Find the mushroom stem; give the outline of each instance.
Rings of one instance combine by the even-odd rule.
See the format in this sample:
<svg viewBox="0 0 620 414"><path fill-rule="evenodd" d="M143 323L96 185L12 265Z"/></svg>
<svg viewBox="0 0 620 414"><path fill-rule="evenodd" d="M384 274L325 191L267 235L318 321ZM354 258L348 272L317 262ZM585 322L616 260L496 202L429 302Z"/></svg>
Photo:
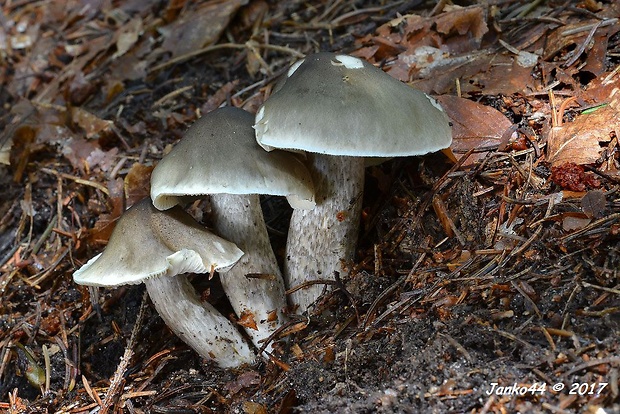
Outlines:
<svg viewBox="0 0 620 414"><path fill-rule="evenodd" d="M211 199L215 228L220 235L238 245L245 253L237 263L221 277L222 286L233 308L239 317L244 320L242 324L256 347L260 349L264 345L262 341L270 336L285 320L284 309L287 305L283 278L271 246L258 195L212 194ZM264 349L271 352L271 344ZM247 274L254 274L250 278Z"/></svg>
<svg viewBox="0 0 620 414"><path fill-rule="evenodd" d="M342 263L352 261L355 251L361 208L364 179L364 159L356 157L334 156L318 154L308 154L310 161L308 167L311 172L316 191L316 207L311 210L294 210L290 223L284 267L285 280L290 289L305 282L322 279L334 280L334 271L343 272ZM324 285L311 285L290 295L291 304L299 306L298 310L303 313L322 293Z"/></svg>
<svg viewBox="0 0 620 414"><path fill-rule="evenodd" d="M175 277L153 277L144 281L145 285L157 311L169 328L203 358L214 360L220 367L227 368L255 362L255 355L234 325L217 311L213 306L200 300L186 276L180 275Z"/></svg>

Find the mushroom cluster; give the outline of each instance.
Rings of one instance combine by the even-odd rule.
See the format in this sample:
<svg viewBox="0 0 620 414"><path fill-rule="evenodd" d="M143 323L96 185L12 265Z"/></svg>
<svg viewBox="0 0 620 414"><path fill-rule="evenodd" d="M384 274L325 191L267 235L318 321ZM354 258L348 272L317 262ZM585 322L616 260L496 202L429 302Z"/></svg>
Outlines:
<svg viewBox="0 0 620 414"><path fill-rule="evenodd" d="M286 320L287 299L284 290L308 281L333 278L354 255L361 205L365 162L370 158L418 155L450 147L451 131L447 116L433 98L398 81L361 59L341 54L317 53L295 63L254 117L240 108L220 108L201 117L153 170L150 201L142 201L125 212L117 224L106 249L74 273L75 283L97 286L115 286L143 281L156 308L168 326L200 355L226 368L253 362L256 356L234 325L207 303L201 302L183 273L219 273L223 288L252 343L267 357L272 349L267 341ZM259 201L259 194L284 195L293 209L282 273L271 247ZM210 197L214 229L222 238L209 233L178 206L186 196ZM321 293L321 286L311 285L292 294L288 302L299 312L305 312ZM305 163L297 156L306 152Z"/></svg>

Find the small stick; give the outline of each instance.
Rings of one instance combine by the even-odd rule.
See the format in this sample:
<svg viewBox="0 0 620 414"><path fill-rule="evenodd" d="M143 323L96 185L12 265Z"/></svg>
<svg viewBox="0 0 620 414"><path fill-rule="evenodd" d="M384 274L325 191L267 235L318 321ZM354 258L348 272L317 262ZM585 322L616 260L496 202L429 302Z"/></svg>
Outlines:
<svg viewBox="0 0 620 414"><path fill-rule="evenodd" d="M147 300L147 292L145 291L137 318L133 328L124 353L114 375L105 398L100 406L101 408L99 412L101 414L106 414L112 405L115 398L122 390L122 385L125 381L124 376L132 357L134 353L133 349L136 344L138 334L142 326L142 322L144 318Z"/></svg>
<svg viewBox="0 0 620 414"><path fill-rule="evenodd" d="M40 171L50 174L58 176L62 178L71 180L79 184L93 187L101 191L108 196L110 195L108 189L99 183L86 180L72 175L60 172L47 168L41 168Z"/></svg>

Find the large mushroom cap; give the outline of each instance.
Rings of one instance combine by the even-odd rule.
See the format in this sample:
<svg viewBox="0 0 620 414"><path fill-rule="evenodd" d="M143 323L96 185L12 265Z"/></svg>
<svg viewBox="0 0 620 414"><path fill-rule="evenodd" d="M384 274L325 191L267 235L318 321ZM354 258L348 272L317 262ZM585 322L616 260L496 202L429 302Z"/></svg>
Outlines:
<svg viewBox="0 0 620 414"><path fill-rule="evenodd" d="M448 118L438 103L431 97L402 83L369 63L355 57L330 53L319 53L309 56L292 66L285 81L275 93L267 99L256 116L256 134L259 144L268 150L275 148L306 151L323 154L374 157L383 157L419 155L450 147L452 136Z"/></svg>
<svg viewBox="0 0 620 414"><path fill-rule="evenodd" d="M282 152L267 153L257 144L252 126L254 119L250 113L234 107L225 107L212 111L196 121L189 129L171 152L162 159L152 173L151 197L155 206L159 209L166 209L178 203L178 197L187 195L228 194L266 194L286 196L294 208L310 208L314 206L313 195L314 191L310 175L303 163L290 153Z"/></svg>
<svg viewBox="0 0 620 414"><path fill-rule="evenodd" d="M190 216L179 207L163 212L155 209L148 198L134 205L123 214L116 225L104 252L94 257L72 275L75 282L83 285L112 287L127 284L137 284L148 278L170 276L188 272L205 273L215 270L225 270L237 262L243 253L236 245L212 234L192 220Z"/></svg>

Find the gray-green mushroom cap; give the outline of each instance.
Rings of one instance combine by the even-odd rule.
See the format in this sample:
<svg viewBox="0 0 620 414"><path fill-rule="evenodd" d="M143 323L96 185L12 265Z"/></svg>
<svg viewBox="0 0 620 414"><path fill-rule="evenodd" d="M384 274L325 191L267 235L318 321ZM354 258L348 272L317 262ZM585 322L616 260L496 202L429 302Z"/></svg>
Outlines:
<svg viewBox="0 0 620 414"><path fill-rule="evenodd" d="M159 209L166 209L178 203L178 198L182 196L195 196L211 194L265 194L286 196L293 208L312 208L314 204L314 191L309 173L301 161L291 154L284 152L267 153L256 143L254 131L252 127L254 118L249 112L233 107L224 107L209 113L196 121L188 130L172 151L161 160L153 172L151 182L151 197L155 206Z"/></svg>
<svg viewBox="0 0 620 414"><path fill-rule="evenodd" d="M149 278L160 277L169 277L184 273L207 273L217 270L225 270L237 262L243 253L236 245L208 232L179 207L162 212L152 206L149 199L145 199L128 209L119 220L104 252L91 259L73 274L75 283L84 285L106 287L113 287L126 284L138 284Z"/></svg>
<svg viewBox="0 0 620 414"><path fill-rule="evenodd" d="M300 150L322 154L367 157L388 157L420 155L450 147L452 137L449 119L439 104L431 97L402 83L371 64L355 57L330 53L318 53L308 56L291 67L284 82L265 102L256 115L255 125L257 142L267 150L276 149Z"/></svg>

